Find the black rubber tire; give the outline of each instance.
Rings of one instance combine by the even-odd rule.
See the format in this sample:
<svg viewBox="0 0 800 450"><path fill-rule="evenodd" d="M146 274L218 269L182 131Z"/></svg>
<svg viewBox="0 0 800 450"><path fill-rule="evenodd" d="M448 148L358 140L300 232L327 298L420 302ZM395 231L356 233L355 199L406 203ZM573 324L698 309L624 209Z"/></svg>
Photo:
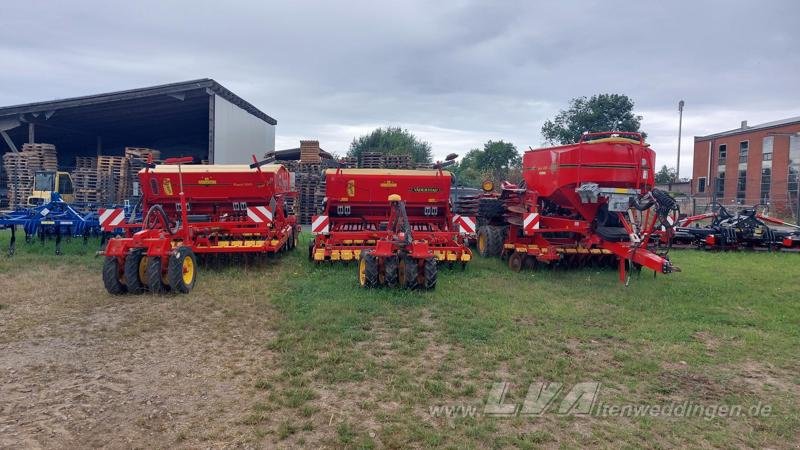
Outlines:
<svg viewBox="0 0 800 450"><path fill-rule="evenodd" d="M487 234L487 253L491 256L498 256L502 253L503 249L503 245L505 237L505 228L498 226L486 226Z"/></svg>
<svg viewBox="0 0 800 450"><path fill-rule="evenodd" d="M526 269L534 270L537 268L538 264L538 260L533 256L528 255L524 258L523 263L523 267Z"/></svg>
<svg viewBox="0 0 800 450"><path fill-rule="evenodd" d="M308 259L309 261L313 261L314 247L315 242L313 239L309 242L308 249Z"/></svg>
<svg viewBox="0 0 800 450"><path fill-rule="evenodd" d="M402 271L401 280L401 287L410 290L414 290L419 288L419 268L416 260L407 255L403 257L400 266L400 271Z"/></svg>
<svg viewBox="0 0 800 450"><path fill-rule="evenodd" d="M193 288L196 282L197 276L197 260L195 255L191 249L187 247L178 247L173 254L168 259L167 277L170 287L173 292L188 294ZM191 262L192 277L188 283L184 278L183 267L184 261L188 258Z"/></svg>
<svg viewBox="0 0 800 450"><path fill-rule="evenodd" d="M499 198L480 198L478 206L478 216L484 218L488 221L501 220L505 210L503 203Z"/></svg>
<svg viewBox="0 0 800 450"><path fill-rule="evenodd" d="M141 279L139 270L142 259L146 257L145 249L138 248L130 251L125 260L124 269L124 274L128 292L132 294L142 294L146 289L145 281Z"/></svg>
<svg viewBox="0 0 800 450"><path fill-rule="evenodd" d="M509 255L508 261L508 265L511 270L515 272L520 272L523 266L523 262L525 257L522 253L516 251Z"/></svg>
<svg viewBox="0 0 800 450"><path fill-rule="evenodd" d="M121 274L118 258L111 256L106 256L103 265L103 282L106 289L111 295L121 295L126 293L127 288L120 276Z"/></svg>
<svg viewBox="0 0 800 450"><path fill-rule="evenodd" d="M163 294L169 291L169 286L163 282L161 264L161 257L149 257L146 270L146 282L149 292L156 294Z"/></svg>
<svg viewBox="0 0 800 450"><path fill-rule="evenodd" d="M379 266L377 257L374 256L373 251L370 250L362 252L359 264L359 284L363 287L370 288L379 287Z"/></svg>
<svg viewBox="0 0 800 450"><path fill-rule="evenodd" d="M394 255L384 259L384 279L386 286L391 287L395 287L398 285L399 277L399 261L398 256Z"/></svg>
<svg viewBox="0 0 800 450"><path fill-rule="evenodd" d="M434 257L430 257L425 260L423 265L424 281L424 288L429 290L436 288L438 266L437 268L437 261Z"/></svg>

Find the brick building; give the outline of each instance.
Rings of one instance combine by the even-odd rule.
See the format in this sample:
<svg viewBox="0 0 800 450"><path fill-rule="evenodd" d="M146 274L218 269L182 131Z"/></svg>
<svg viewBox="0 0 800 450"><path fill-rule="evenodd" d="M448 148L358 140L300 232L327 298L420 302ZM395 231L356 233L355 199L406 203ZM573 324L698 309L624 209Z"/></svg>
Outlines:
<svg viewBox="0 0 800 450"><path fill-rule="evenodd" d="M760 203L769 204L771 211L777 214L798 217L798 196L800 192L800 117L786 119L752 126L743 121L740 128L704 136L696 136L694 144L692 193L698 201L716 201L724 205L754 205Z"/></svg>

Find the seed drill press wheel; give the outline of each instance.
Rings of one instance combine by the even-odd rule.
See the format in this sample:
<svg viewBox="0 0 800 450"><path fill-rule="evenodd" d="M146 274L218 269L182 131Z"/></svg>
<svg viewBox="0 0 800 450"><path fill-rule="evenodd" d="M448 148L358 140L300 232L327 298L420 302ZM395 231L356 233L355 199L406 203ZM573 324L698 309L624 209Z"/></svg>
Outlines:
<svg viewBox="0 0 800 450"><path fill-rule="evenodd" d="M398 256L394 255L384 259L384 280L385 284L389 287L397 287L399 280L399 261Z"/></svg>
<svg viewBox="0 0 800 450"><path fill-rule="evenodd" d="M103 282L106 289L111 295L123 295L127 290L125 282L124 273L118 259L113 256L106 256L103 265Z"/></svg>
<svg viewBox="0 0 800 450"><path fill-rule="evenodd" d="M436 285L437 279L437 261L434 257L430 257L425 260L423 265L424 279L424 289L434 289Z"/></svg>
<svg viewBox="0 0 800 450"><path fill-rule="evenodd" d="M146 281L147 257L143 248L138 248L130 251L125 260L124 271L128 292L132 294L140 294L146 290Z"/></svg>
<svg viewBox="0 0 800 450"><path fill-rule="evenodd" d="M411 290L417 289L419 286L419 266L416 260L406 254L400 258L398 271L399 275L399 283L400 287Z"/></svg>
<svg viewBox="0 0 800 450"><path fill-rule="evenodd" d="M179 247L174 254L169 257L168 262L167 276L169 284L173 291L183 293L189 293L195 285L197 272L197 265L196 256L190 248L186 247Z"/></svg>
<svg viewBox="0 0 800 450"><path fill-rule="evenodd" d="M523 266L525 255L522 253L515 251L509 255L508 262L509 267L512 271L516 272L520 272Z"/></svg>
<svg viewBox="0 0 800 450"><path fill-rule="evenodd" d="M362 252L362 253L359 263L359 282L360 286L370 288L379 286L379 273L378 260L374 255L372 250Z"/></svg>
<svg viewBox="0 0 800 450"><path fill-rule="evenodd" d="M161 257L157 256L147 258L148 259L145 276L146 283L149 291L154 294L162 294L168 292L170 288L168 280L166 276L162 271Z"/></svg>

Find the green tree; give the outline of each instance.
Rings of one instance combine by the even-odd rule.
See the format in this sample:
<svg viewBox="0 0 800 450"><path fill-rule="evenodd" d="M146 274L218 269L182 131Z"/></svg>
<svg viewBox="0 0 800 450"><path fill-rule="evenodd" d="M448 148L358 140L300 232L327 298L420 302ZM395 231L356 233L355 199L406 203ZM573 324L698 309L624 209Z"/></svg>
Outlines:
<svg viewBox="0 0 800 450"><path fill-rule="evenodd" d="M346 156L360 158L364 152L378 152L387 155L395 155L410 154L415 163L432 163L431 147L429 143L418 139L410 131L396 127L388 127L385 129L379 128L367 135L362 136L353 140Z"/></svg>
<svg viewBox="0 0 800 450"><path fill-rule="evenodd" d="M655 182L658 184L667 184L675 181L676 174L676 170L665 165L663 165L661 169L655 174Z"/></svg>
<svg viewBox="0 0 800 450"><path fill-rule="evenodd" d="M513 144L508 142L491 140L484 144L483 149L472 149L464 155L459 163L453 166L452 170L455 174L459 183L466 186L479 187L484 179L488 178L497 183L509 179L510 175L517 173L521 165L521 156Z"/></svg>
<svg viewBox="0 0 800 450"><path fill-rule="evenodd" d="M551 145L566 144L578 142L583 132L624 131L639 132L642 116L633 114L634 102L624 94L599 94L590 98L584 97L572 98L568 109L560 111L553 120L546 121L542 127L541 132L547 143Z"/></svg>

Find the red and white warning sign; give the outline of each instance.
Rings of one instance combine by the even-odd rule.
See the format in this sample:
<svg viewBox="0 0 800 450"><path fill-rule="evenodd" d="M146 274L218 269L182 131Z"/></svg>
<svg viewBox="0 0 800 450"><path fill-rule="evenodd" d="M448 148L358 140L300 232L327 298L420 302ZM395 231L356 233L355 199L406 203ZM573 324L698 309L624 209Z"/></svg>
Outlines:
<svg viewBox="0 0 800 450"><path fill-rule="evenodd" d="M113 209L99 209L99 222L100 226L103 231L113 232L119 224L124 221L124 210L121 208L117 208Z"/></svg>
<svg viewBox="0 0 800 450"><path fill-rule="evenodd" d="M271 223L273 220L273 214L267 207L263 206L259 206L257 207L247 207L247 213L248 217L252 222L259 223Z"/></svg>
<svg viewBox="0 0 800 450"><path fill-rule="evenodd" d="M329 216L325 215L320 215L318 216L313 216L312 219L311 230L313 234L325 234L329 232Z"/></svg>
<svg viewBox="0 0 800 450"><path fill-rule="evenodd" d="M470 234L474 234L476 227L476 218L472 217L463 216L456 214L453 217L453 224L459 227L461 233Z"/></svg>
<svg viewBox="0 0 800 450"><path fill-rule="evenodd" d="M524 234L533 234L534 230L538 230L540 227L540 215L537 213L527 213L524 215L523 226L523 230Z"/></svg>

